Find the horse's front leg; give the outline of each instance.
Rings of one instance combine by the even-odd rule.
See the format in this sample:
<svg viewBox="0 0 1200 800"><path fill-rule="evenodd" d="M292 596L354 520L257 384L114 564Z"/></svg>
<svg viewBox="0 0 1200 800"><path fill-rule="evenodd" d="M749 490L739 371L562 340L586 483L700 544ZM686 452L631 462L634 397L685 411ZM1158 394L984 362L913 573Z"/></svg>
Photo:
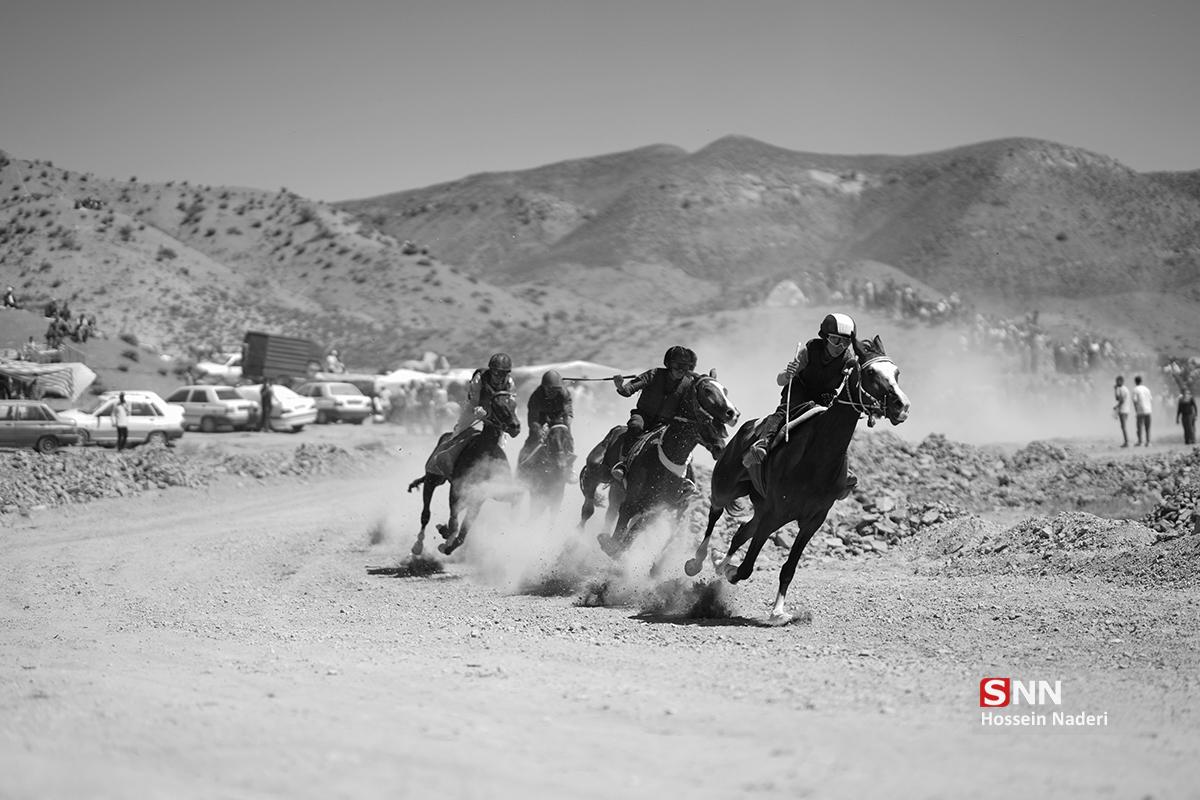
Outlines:
<svg viewBox="0 0 1200 800"><path fill-rule="evenodd" d="M603 532L597 536L597 540L604 552L611 558L617 558L629 543L625 540L632 519L637 514L632 503L627 501L621 503L615 526L611 534Z"/></svg>
<svg viewBox="0 0 1200 800"><path fill-rule="evenodd" d="M770 625L784 625L799 619L811 622L811 613L807 612L799 617L786 611L787 592L805 548L815 533L823 523L827 515L827 510L815 512L806 518L797 519L800 529L780 572L778 592L768 621Z"/></svg>

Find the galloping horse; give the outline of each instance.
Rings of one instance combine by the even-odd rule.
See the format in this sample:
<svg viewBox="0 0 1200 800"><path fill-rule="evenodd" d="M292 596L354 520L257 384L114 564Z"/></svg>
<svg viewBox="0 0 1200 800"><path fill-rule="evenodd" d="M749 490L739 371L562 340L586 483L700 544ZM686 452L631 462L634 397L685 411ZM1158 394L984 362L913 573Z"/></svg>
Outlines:
<svg viewBox="0 0 1200 800"><path fill-rule="evenodd" d="M438 530L446 541L438 546L439 551L448 555L463 543L468 533L470 525L478 514L485 498L484 484L495 481L511 483L512 474L507 457L500 445L500 436L505 433L515 437L521 432L513 392L498 392L493 395L487 415L482 421L483 429L471 439L457 456L449 482L449 521L444 525L437 525ZM420 531L411 552L415 555L422 554L426 527L430 519L430 505L435 489L448 480L443 476L428 472L408 485L409 493L423 484L423 502ZM447 431L439 438L438 448L452 435Z"/></svg>
<svg viewBox="0 0 1200 800"><path fill-rule="evenodd" d="M881 416L898 425L907 419L910 403L899 384L899 368L885 352L878 335L873 340L858 342L855 349L860 361L845 380L833 406L791 431L785 442L772 449L762 466L761 481L757 486L741 459L755 438L756 419L745 423L718 459L712 475L711 509L704 537L693 558L684 565L688 575L699 573L717 520L738 498L750 495L755 515L737 529L724 559L714 567L732 584L750 578L761 547L774 532L790 521L798 522L799 530L779 576L779 589L768 623L776 625L787 624L793 617L785 611L786 595L803 550L844 490L847 451L859 419L866 415L870 426ZM751 542L741 564L735 567L730 560L747 540Z"/></svg>
<svg viewBox="0 0 1200 800"><path fill-rule="evenodd" d="M626 488L620 503L615 527L611 535L601 533L597 538L603 550L612 557L616 557L632 543L643 520L651 513L660 509L675 510L678 519L685 510L693 491L691 457L693 449L702 443L717 458L725 446L726 426L736 424L740 412L729 400L727 389L709 374L697 377L681 401L680 414L669 423L645 435L631 447L626 473Z"/></svg>
<svg viewBox="0 0 1200 800"><path fill-rule="evenodd" d="M517 475L529 489L531 515L536 517L547 511L555 515L561 506L572 463L570 430L566 424L559 423L548 427L545 438L517 466Z"/></svg>

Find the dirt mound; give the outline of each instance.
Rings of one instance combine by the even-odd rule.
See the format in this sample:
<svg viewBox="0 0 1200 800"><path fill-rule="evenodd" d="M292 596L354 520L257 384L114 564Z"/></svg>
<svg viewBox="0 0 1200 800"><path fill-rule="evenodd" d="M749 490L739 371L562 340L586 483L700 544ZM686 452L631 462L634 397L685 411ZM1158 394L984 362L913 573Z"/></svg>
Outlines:
<svg viewBox="0 0 1200 800"><path fill-rule="evenodd" d="M14 451L0 457L0 515L27 512L31 509L77 503L111 497L126 497L157 489L173 487L204 487L221 475L237 475L262 479L279 476L300 476L329 474L366 461L372 457L369 451L358 449L352 452L336 446L303 443L289 453L225 454L205 449L175 448L147 445L123 453L99 448L70 448L50 457L31 451Z"/></svg>

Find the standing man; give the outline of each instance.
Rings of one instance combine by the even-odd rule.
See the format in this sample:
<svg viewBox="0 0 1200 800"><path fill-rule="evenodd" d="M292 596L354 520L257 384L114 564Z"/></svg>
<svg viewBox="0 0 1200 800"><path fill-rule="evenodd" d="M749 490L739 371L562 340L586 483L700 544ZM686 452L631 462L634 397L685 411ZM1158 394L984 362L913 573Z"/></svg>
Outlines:
<svg viewBox="0 0 1200 800"><path fill-rule="evenodd" d="M1143 429L1145 434L1144 445L1148 447L1150 443L1151 418L1153 403L1152 395L1148 387L1143 384L1141 376L1139 375L1134 378L1135 386L1132 392L1133 403L1136 416L1136 429L1138 440L1137 445L1143 445Z"/></svg>
<svg viewBox="0 0 1200 800"><path fill-rule="evenodd" d="M1185 388L1178 401L1177 410L1177 423L1182 422L1185 444L1195 444L1195 426L1197 415L1197 404L1189 388Z"/></svg>
<svg viewBox="0 0 1200 800"><path fill-rule="evenodd" d="M1118 375L1115 380L1114 393L1115 404L1114 409L1114 415L1119 421L1123 438L1122 448L1127 448L1129 444L1127 429L1127 420L1132 408L1130 389L1125 384L1123 376Z"/></svg>
<svg viewBox="0 0 1200 800"><path fill-rule="evenodd" d="M119 396L117 404L113 408L112 414L114 426L117 434L117 450L122 451L126 448L128 433L128 425L130 413L130 409L123 391Z"/></svg>
<svg viewBox="0 0 1200 800"><path fill-rule="evenodd" d="M273 392L270 378L264 378L260 391L260 421L259 428L260 432L272 432L270 418L273 407Z"/></svg>

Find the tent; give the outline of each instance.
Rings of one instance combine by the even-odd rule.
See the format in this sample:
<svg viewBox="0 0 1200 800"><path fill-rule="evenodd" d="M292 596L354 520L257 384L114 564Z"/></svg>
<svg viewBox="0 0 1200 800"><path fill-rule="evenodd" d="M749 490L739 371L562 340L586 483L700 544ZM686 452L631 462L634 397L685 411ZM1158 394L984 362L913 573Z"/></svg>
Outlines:
<svg viewBox="0 0 1200 800"><path fill-rule="evenodd" d="M55 396L75 401L90 387L97 377L95 373L84 364L76 362L43 364L23 361L0 360L0 373L13 379L28 383L34 381L42 396Z"/></svg>

